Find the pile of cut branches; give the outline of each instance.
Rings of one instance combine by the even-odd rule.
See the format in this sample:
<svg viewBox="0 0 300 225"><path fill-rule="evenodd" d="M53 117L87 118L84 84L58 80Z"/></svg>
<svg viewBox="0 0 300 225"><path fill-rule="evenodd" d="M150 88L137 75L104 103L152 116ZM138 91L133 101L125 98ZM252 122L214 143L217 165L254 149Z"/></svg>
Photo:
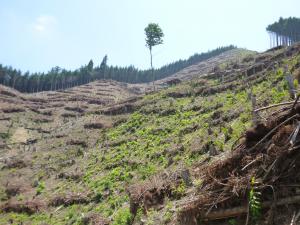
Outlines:
<svg viewBox="0 0 300 225"><path fill-rule="evenodd" d="M202 185L198 189L196 194L184 200L180 207L178 218L181 224L201 224L216 224L233 219L242 220L244 224L248 224L255 216L257 221L262 221L268 224L285 224L287 219L289 219L289 224L294 223L298 220L300 213L300 149L300 104L297 103L299 96L296 101L290 104L289 106L272 113L270 118L264 123L260 123L245 132L238 146L234 147L234 150L221 159L217 159L210 164L203 165L198 169L197 177L202 180ZM258 218L258 214L265 216ZM286 217L281 217L283 213Z"/></svg>

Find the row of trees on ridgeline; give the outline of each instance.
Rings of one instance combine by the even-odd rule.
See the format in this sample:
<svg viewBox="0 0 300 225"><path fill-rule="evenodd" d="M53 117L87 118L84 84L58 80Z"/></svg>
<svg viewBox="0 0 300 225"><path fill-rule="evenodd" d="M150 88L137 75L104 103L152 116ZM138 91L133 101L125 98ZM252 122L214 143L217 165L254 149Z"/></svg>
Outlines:
<svg viewBox="0 0 300 225"><path fill-rule="evenodd" d="M282 45L286 45L287 46L299 41L300 41L300 20L299 18L291 17L284 19L280 17L279 21L276 22L267 26L266 30L269 32L270 38L270 48Z"/></svg>
<svg viewBox="0 0 300 225"><path fill-rule="evenodd" d="M88 64L74 71L71 71L57 67L52 68L48 73L34 73L30 74L29 72L24 73L11 67L0 65L0 84L12 87L22 92L30 92L28 93L43 91L64 89L88 83L95 80L104 79L110 79L122 82L133 83L152 82L152 70L140 70L132 66L125 67L111 66L107 65L108 58L106 55L99 66L94 67L94 63L91 59ZM195 54L187 59L174 62L164 66L158 69L154 69L154 79L157 80L167 77L190 65L200 62L209 58L220 54L226 51L236 48L235 46L231 45L225 47L221 47L214 50L199 54Z"/></svg>

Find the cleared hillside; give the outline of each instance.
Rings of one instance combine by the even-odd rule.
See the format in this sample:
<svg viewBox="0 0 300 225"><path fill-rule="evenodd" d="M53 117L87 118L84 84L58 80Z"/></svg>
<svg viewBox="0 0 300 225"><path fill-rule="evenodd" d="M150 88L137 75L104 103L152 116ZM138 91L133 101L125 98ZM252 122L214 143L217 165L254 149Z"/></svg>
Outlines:
<svg viewBox="0 0 300 225"><path fill-rule="evenodd" d="M198 78L213 71L217 65L223 69L226 68L227 64L232 63L240 64L240 59L241 59L247 56L257 54L253 51L251 51L244 49L237 48L239 49L235 49L227 51L209 59L195 64L188 67L164 79L154 82L158 84L165 83L174 79L186 80L190 80L194 78ZM233 72L237 72L235 73L241 72L243 68L238 68L237 71L230 71L231 73ZM246 67L248 65L242 65Z"/></svg>
<svg viewBox="0 0 300 225"><path fill-rule="evenodd" d="M178 84L144 96L137 94L145 91L133 86L101 81L61 92L47 92L36 95L24 95L6 88L1 88L9 93L1 92L1 112L0 116L1 140L0 186L1 212L0 224L98 224L180 224L180 216L189 202L201 196L202 180L199 175L204 166L224 157L238 141L243 132L252 125L252 109L249 92L252 88L252 94L257 96L257 108L290 99L287 83L284 76L284 67L294 73L299 67L300 55L300 46L296 45L291 47L243 57L237 61L232 59L195 67L195 79L192 70L183 74L180 79L186 80ZM268 112L262 112L261 119L267 116ZM228 224L228 219L220 224ZM197 214L192 213L194 219Z"/></svg>
<svg viewBox="0 0 300 225"><path fill-rule="evenodd" d="M154 83L155 87L155 90L160 90L166 87L171 85L181 83L179 82L200 78L216 72L221 68L223 72L226 67L228 69L225 73L233 75L233 74L237 74L242 72L248 66L254 62L249 62L249 64L244 63L239 66L241 67L236 68L228 67L229 64L239 64L239 61L244 58L256 54L254 51L243 49L238 48L238 49L229 50L216 56L212 57L208 59L187 67L175 73L174 74L163 79L156 80ZM128 84L132 87L136 87L139 90L144 90L145 92L149 92L153 91L153 83L144 83L142 84Z"/></svg>

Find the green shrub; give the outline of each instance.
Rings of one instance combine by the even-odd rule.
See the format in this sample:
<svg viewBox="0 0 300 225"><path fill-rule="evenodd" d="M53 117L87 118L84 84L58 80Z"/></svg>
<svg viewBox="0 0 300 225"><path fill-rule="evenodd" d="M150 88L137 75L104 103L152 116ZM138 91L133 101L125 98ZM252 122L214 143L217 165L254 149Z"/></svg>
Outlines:
<svg viewBox="0 0 300 225"><path fill-rule="evenodd" d="M8 139L10 137L9 133L0 133L0 138L4 139Z"/></svg>
<svg viewBox="0 0 300 225"><path fill-rule="evenodd" d="M42 182L39 182L37 187L36 194L39 195L42 193L45 188L45 183L41 181Z"/></svg>
<svg viewBox="0 0 300 225"><path fill-rule="evenodd" d="M261 198L261 192L257 191L255 187L257 183L254 176L253 178L252 176L251 180L250 185L251 183L251 188L249 194L249 209L250 215L253 221L257 221L260 218L261 214L261 209L262 211L261 205L261 201L260 196Z"/></svg>
<svg viewBox="0 0 300 225"><path fill-rule="evenodd" d="M237 224L237 220L235 219L231 219L227 222L231 225L236 225Z"/></svg>
<svg viewBox="0 0 300 225"><path fill-rule="evenodd" d="M297 79L294 79L293 84L294 82L294 86L297 90L299 86L299 83Z"/></svg>
<svg viewBox="0 0 300 225"><path fill-rule="evenodd" d="M114 220L112 224L113 225L129 225L131 224L132 216L129 210L129 208L120 208L116 213L115 218L114 216Z"/></svg>
<svg viewBox="0 0 300 225"><path fill-rule="evenodd" d="M184 182L182 181L178 186L173 188L172 193L175 197L175 198L179 198L183 196L184 196L184 195L186 191L186 186Z"/></svg>

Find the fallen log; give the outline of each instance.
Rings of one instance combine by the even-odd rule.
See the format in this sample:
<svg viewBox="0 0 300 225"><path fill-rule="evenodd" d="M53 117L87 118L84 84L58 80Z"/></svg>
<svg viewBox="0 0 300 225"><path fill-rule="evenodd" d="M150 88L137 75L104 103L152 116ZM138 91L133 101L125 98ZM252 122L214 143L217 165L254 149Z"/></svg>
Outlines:
<svg viewBox="0 0 300 225"><path fill-rule="evenodd" d="M288 101L290 102L285 102L277 104L270 105L265 107L259 108L254 110L254 112L257 112L271 108L285 105L292 105L292 104L296 102L294 101Z"/></svg>
<svg viewBox="0 0 300 225"><path fill-rule="evenodd" d="M248 208L247 205L245 206L236 207L229 209L214 211L212 211L205 215L201 216L202 218L203 219L207 221L210 220L216 220L229 218L236 217L240 215L245 214L248 212ZM262 208L270 208L272 205L277 206L293 204L300 203L300 196L292 196L294 197L289 197L280 199L275 202L273 201L267 201L262 203Z"/></svg>

